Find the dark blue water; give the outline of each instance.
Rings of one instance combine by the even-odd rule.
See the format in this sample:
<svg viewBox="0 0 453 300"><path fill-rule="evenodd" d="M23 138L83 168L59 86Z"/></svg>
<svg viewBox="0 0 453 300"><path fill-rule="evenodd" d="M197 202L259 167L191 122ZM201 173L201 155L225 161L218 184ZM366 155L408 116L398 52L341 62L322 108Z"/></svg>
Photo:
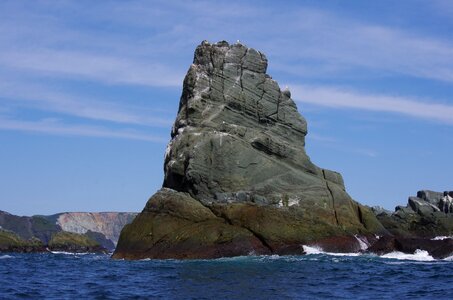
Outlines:
<svg viewBox="0 0 453 300"><path fill-rule="evenodd" d="M173 260L141 261L120 261L110 259L108 255L84 255L50 254L0 254L0 298L63 299L138 299L147 298L180 299L309 299L326 298L349 299L453 299L453 262L445 261L426 262L380 258L373 256L334 256L322 254L282 257L271 256L265 257L243 257L227 259L182 261Z"/></svg>

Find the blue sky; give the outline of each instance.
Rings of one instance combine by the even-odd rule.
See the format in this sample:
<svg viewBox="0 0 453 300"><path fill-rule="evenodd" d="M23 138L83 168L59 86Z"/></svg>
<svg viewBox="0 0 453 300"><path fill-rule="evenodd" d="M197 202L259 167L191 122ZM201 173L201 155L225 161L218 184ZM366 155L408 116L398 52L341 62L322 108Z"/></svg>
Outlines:
<svg viewBox="0 0 453 300"><path fill-rule="evenodd" d="M66 211L140 211L147 200L161 185L163 177L163 156L177 110L184 75L192 61L194 48L203 40L241 42L265 53L269 60L268 73L283 86L288 85L300 111L308 121L307 151L316 165L342 172L349 193L357 200L368 205L379 205L392 209L420 189L453 190L452 174L453 164L453 1L422 1L144 1L4 1L0 1L0 209L21 215L48 214Z"/></svg>

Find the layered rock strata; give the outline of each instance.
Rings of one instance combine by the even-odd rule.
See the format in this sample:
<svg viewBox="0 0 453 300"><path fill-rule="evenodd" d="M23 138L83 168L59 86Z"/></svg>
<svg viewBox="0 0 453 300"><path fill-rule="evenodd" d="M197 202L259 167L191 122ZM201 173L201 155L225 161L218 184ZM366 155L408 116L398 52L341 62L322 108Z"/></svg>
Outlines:
<svg viewBox="0 0 453 300"><path fill-rule="evenodd" d="M382 234L387 233L368 207L358 204L347 194L341 174L319 167L312 163L305 151L305 137L307 133L307 122L299 113L288 89L281 90L277 82L266 73L268 60L264 54L239 43L230 45L226 42L211 44L205 41L196 48L193 62L185 78L177 116L171 132L171 139L165 154L163 188L150 198L144 209L133 222L123 228L114 258L211 258L225 256L278 253L282 254L303 253L302 244L317 244L343 251L360 250L360 244L353 235L372 236L377 233Z"/></svg>

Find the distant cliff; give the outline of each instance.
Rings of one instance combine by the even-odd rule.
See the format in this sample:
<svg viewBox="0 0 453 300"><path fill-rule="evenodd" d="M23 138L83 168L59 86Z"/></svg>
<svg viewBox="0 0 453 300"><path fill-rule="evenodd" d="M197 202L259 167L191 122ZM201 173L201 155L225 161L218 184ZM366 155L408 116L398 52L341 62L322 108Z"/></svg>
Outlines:
<svg viewBox="0 0 453 300"><path fill-rule="evenodd" d="M124 226L132 221L137 213L123 212L109 212L95 213L71 212L58 214L47 216L40 215L30 216L17 216L0 210L0 228L5 232L12 232L25 241L38 240L44 245L52 244L52 240L57 234L61 237L61 232L75 233L86 239L97 242L103 247L109 250L114 250L121 231ZM65 237L75 237L66 234ZM79 240L83 239L80 236Z"/></svg>
<svg viewBox="0 0 453 300"><path fill-rule="evenodd" d="M122 212L108 212L94 213L72 212L70 213L65 213L59 214L56 220L56 224L60 226L63 231L72 232L82 234L89 231L102 233L106 238L110 240L116 245L118 241L120 233L123 227L131 222L137 214L136 213Z"/></svg>

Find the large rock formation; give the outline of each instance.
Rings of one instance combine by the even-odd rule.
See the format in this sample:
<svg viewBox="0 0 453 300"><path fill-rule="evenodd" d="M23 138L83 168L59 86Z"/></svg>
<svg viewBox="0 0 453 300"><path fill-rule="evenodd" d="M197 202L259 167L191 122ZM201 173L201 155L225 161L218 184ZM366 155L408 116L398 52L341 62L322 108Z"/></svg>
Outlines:
<svg viewBox="0 0 453 300"><path fill-rule="evenodd" d="M360 250L360 245L354 235L370 235L386 232L370 210L354 201L346 192L341 174L315 166L305 152L306 121L299 113L288 89L282 91L277 82L266 73L267 60L264 54L238 43L230 45L226 42L211 44L205 41L197 47L193 62L185 78L178 114L171 133L171 140L165 154L163 188L151 197L143 211L132 223L123 229L114 257L119 258L206 258L241 255L252 253L302 253L302 244L322 244L338 251Z"/></svg>

